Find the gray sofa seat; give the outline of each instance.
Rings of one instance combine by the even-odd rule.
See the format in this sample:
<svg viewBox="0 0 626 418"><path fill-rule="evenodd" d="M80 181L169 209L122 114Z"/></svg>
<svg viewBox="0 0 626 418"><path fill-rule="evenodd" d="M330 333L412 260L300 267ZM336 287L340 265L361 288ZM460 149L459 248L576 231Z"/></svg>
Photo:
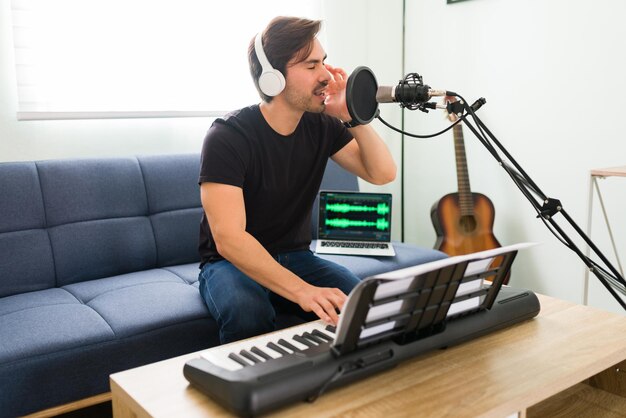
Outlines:
<svg viewBox="0 0 626 418"><path fill-rule="evenodd" d="M193 154L123 158L66 160L0 164L0 416L12 416L29 413L109 391L108 375L118 371L217 345L218 331L198 292L198 231L202 211L198 189L199 155ZM323 256L346 266L361 277L442 258L442 253L401 243L394 243L398 256L390 258ZM356 190L357 179L330 163L322 187L337 190ZM293 324L299 319L279 314L278 326Z"/></svg>

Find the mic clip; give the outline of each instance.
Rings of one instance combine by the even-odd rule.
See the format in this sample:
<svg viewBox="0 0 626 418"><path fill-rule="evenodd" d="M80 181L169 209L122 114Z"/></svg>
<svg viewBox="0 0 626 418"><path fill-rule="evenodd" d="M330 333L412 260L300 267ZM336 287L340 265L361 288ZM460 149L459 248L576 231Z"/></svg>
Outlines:
<svg viewBox="0 0 626 418"><path fill-rule="evenodd" d="M465 109L465 103L461 100L460 100L453 102L449 102L446 106L446 111L450 114L461 116L463 112Z"/></svg>
<svg viewBox="0 0 626 418"><path fill-rule="evenodd" d="M466 105L463 100L459 100L454 102L448 102L446 106L446 111L450 114L454 114L461 118L463 113L466 109ZM480 98L470 106L472 111L476 111L482 107L486 103L486 99ZM457 94L449 92L448 96L453 96Z"/></svg>

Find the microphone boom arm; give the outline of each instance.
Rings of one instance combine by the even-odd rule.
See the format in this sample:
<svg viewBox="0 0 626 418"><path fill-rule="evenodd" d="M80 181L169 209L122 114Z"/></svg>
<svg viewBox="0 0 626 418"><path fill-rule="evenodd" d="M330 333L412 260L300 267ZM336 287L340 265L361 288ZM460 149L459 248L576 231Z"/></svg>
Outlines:
<svg viewBox="0 0 626 418"><path fill-rule="evenodd" d="M562 243L576 254L622 307L626 311L626 301L616 293L618 292L626 296L626 281L602 252L569 215L563 207L560 200L548 197L541 190L525 171L475 113L474 105L469 106L461 96L457 95L463 104L465 124L498 162L538 213L537 217L541 219L548 228ZM594 261L582 252L554 219L560 213L565 220L603 263L604 267ZM475 121L476 128L467 119L468 114ZM499 150L510 163L500 157Z"/></svg>

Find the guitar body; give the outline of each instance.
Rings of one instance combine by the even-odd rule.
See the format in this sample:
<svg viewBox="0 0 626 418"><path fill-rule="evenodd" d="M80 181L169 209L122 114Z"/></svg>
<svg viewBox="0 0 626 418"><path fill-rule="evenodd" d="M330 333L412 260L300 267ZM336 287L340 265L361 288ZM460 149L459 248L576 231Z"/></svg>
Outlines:
<svg viewBox="0 0 626 418"><path fill-rule="evenodd" d="M488 197L479 193L471 193L473 205L473 214L467 215L462 214L458 193L450 193L441 198L431 209L431 218L437 237L435 248L451 256L460 255L496 248L501 246L492 232L495 216L494 206Z"/></svg>
<svg viewBox="0 0 626 418"><path fill-rule="evenodd" d="M471 192L472 214L464 215L461 207L459 193L451 193L446 195L433 205L431 212L431 218L437 237L435 248L451 256L462 255L485 250L502 247L492 232L495 216L495 210L493 204L489 198L483 194ZM500 266L505 258L497 256L491 264L492 267ZM510 277L510 271L505 278L503 283L508 284Z"/></svg>
<svg viewBox="0 0 626 418"><path fill-rule="evenodd" d="M495 215L495 209L490 199L485 195L471 192L463 135L461 124L457 124L453 128L457 174L458 192L447 194L434 204L431 210L431 219L437 235L435 248L451 256L463 255L476 252L497 248L501 246L493 234L493 227ZM492 267L499 267L505 259L501 256L495 258L491 264ZM504 284L508 284L510 273L504 278Z"/></svg>

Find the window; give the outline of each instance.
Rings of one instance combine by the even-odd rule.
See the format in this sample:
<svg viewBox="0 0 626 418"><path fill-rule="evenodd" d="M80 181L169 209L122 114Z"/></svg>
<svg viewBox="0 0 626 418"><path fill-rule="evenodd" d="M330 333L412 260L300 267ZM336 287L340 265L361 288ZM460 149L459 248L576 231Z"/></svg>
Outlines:
<svg viewBox="0 0 626 418"><path fill-rule="evenodd" d="M12 0L12 12L18 94L18 119L197 116L215 116L259 100L248 71L247 46L252 37L277 15L292 15L318 19L321 15L321 0L292 1L284 0L261 1L157 0Z"/></svg>

